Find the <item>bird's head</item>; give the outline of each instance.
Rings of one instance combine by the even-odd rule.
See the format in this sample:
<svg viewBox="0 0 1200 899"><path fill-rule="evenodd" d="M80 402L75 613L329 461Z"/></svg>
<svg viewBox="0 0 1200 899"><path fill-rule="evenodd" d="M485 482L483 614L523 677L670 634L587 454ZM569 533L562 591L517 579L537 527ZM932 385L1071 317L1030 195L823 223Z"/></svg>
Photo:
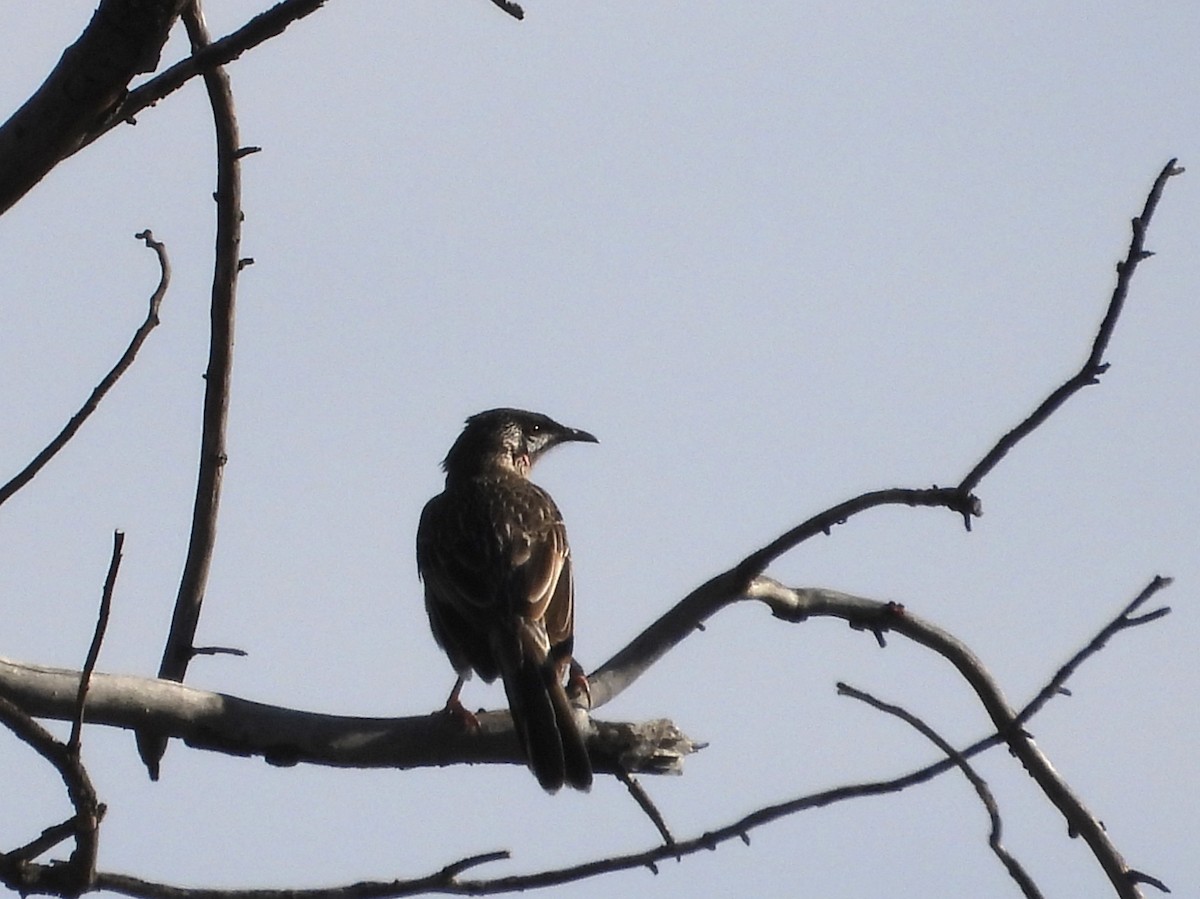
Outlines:
<svg viewBox="0 0 1200 899"><path fill-rule="evenodd" d="M564 426L543 414L510 408L499 408L478 413L468 418L464 429L447 454L442 466L448 477L470 477L490 471L510 471L526 477L538 458L553 447L566 442L583 442L598 443L597 438L585 431Z"/></svg>

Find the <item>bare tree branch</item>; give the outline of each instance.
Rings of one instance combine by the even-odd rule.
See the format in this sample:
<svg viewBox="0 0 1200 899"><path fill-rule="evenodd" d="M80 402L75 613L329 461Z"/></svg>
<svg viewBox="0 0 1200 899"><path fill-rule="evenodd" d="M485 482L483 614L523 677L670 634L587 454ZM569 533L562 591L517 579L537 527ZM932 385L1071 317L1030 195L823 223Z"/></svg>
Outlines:
<svg viewBox="0 0 1200 899"><path fill-rule="evenodd" d="M999 739L1003 739L1064 816L1072 832L1082 834L1121 897L1138 896L1128 867L1096 818L1084 807L1020 726L1055 693L1078 664L1098 651L1113 634L1167 613L1162 609L1133 619L1132 613L1170 581L1158 577L1057 674L1029 707L1017 715L976 656L961 641L894 603L881 602L825 589L788 587L761 576L737 599L750 598L765 602L777 618L798 623L812 617L838 617L853 627L879 634L892 630L947 657L976 692L995 725ZM717 578L689 596L638 638L647 644L639 648L637 640L621 653L589 679L594 708L601 705L629 682L629 672L639 673L666 651L662 646L676 643L724 604L725 590ZM954 763L948 761L926 779L947 769Z"/></svg>
<svg viewBox="0 0 1200 899"><path fill-rule="evenodd" d="M76 710L67 746L70 751L78 757L80 749L81 734L89 686L99 655L100 648L107 628L116 578L121 562L124 533L116 530L110 564L103 588L101 601L93 636L80 677L76 701Z"/></svg>
<svg viewBox="0 0 1200 899"><path fill-rule="evenodd" d="M1085 383L1090 383L1103 368L1099 361L1111 335L1137 263L1148 255L1144 248L1145 233L1167 180L1183 171L1173 158L1160 172L1145 203L1141 216L1134 220L1134 237L1125 261L1118 265L1118 281L1087 363L1078 375L1054 392L1029 417L997 442L956 488L895 488L868 492L831 507L791 529L730 568L695 589L588 677L592 708L599 708L632 684L661 657L719 609L743 597L774 560L815 535L830 533L833 527L866 510L885 505L943 507L960 513L969 528L971 519L982 514L980 502L972 491L1014 445L1040 425ZM886 630L887 621L879 623Z"/></svg>
<svg viewBox="0 0 1200 899"><path fill-rule="evenodd" d="M134 729L147 729L184 740L190 746L236 755L262 756L269 764L287 766L302 763L339 767L387 767L391 768L440 767L452 764L502 763L525 766L508 711L480 712L478 731L466 730L442 714L397 718L372 718L318 714L259 703L224 694L208 692L164 680L97 673L92 676L84 718L87 723ZM639 723L591 722L588 746L597 772L679 773L685 757L700 748L669 722L657 720ZM71 720L75 714L80 672L31 665L0 658L0 694L36 717Z"/></svg>
<svg viewBox="0 0 1200 899"><path fill-rule="evenodd" d="M77 754L43 728L15 703L0 694L0 722L53 766L62 779L75 812L71 819L44 832L42 836L14 852L0 853L0 881L22 895L37 892L70 897L92 889L95 881L99 823L105 811ZM30 860L58 843L67 833L74 838L76 845L67 861L40 865L32 864Z"/></svg>
<svg viewBox="0 0 1200 899"><path fill-rule="evenodd" d="M496 6L517 20L522 20L524 17L524 10L520 5L510 0L491 0Z"/></svg>
<svg viewBox="0 0 1200 899"><path fill-rule="evenodd" d="M1082 836L1106 873L1119 896L1130 899L1141 895L1130 877L1130 869L1098 820L1082 803L1021 726L1023 720L1008 703L998 685L970 649L958 639L893 603L876 603L874 612L860 600L845 606L834 591L792 591L762 577L755 584L755 597L768 603L776 617L797 622L818 615L832 615L846 619L852 626L874 631L890 629L938 653L951 662L976 693L995 726L996 731L1064 817L1071 832ZM1168 582L1157 577L1145 591L1076 656L1079 661L1096 653L1112 633L1160 617L1164 612L1150 613L1138 619L1129 618L1131 612ZM1075 666L1063 668L1052 682L1055 693ZM1035 700L1037 708L1045 702L1043 690Z"/></svg>
<svg viewBox="0 0 1200 899"><path fill-rule="evenodd" d="M150 231L146 230L135 235L157 254L160 266L160 281L150 299L147 317L135 333L128 347L116 364L94 389L85 403L53 440L21 471L0 488L0 505L34 478L49 461L66 445L95 410L103 398L132 364L139 350L151 331L159 324L159 310L170 281L170 267L164 245L154 239Z"/></svg>
<svg viewBox="0 0 1200 899"><path fill-rule="evenodd" d="M48 828L37 838L12 852L0 854L0 881L21 893L47 892L63 896L76 896L91 889L95 881L99 824L104 812L80 758L81 733L89 685L106 629L124 538L124 534L117 530L108 572L105 579L97 622L76 693L70 735L66 744L62 744L7 697L0 695L0 719L21 739L33 748L57 769L64 782L75 813L71 819ZM55 862L45 865L30 865L30 861L72 836L77 847L66 863Z"/></svg>
<svg viewBox="0 0 1200 899"><path fill-rule="evenodd" d="M137 114L160 101L197 75L235 60L248 50L284 32L292 23L313 13L324 5L325 0L284 0L252 19L243 26L230 34L201 48L193 48L192 54L126 94L109 116L88 134L78 149L82 148L122 123L132 123Z"/></svg>
<svg viewBox="0 0 1200 899"><path fill-rule="evenodd" d="M841 618L857 629L875 631L871 614L871 607L882 611L888 604L821 589L790 588L766 578L759 578L745 597L761 600L781 620L799 622L811 617L828 616ZM1171 609L1163 607L1134 618L1133 614L1160 590L1172 583L1170 579L1156 575L1137 597L1108 622L1093 639L1075 654L1017 714L1012 727L1022 727L1054 697L1063 695L1065 682L1082 664L1100 651L1111 637L1120 632L1163 617ZM954 763L949 759L944 759L894 779L869 785L865 795L893 792L930 780L952 768ZM965 759L1006 742L1002 734L994 732L959 751ZM857 606L862 606L855 614L847 614Z"/></svg>
<svg viewBox="0 0 1200 899"><path fill-rule="evenodd" d="M667 825L664 817L638 779L625 770L617 770L616 776L625 786L634 800L655 826L666 845L673 845L675 840Z"/></svg>
<svg viewBox="0 0 1200 899"><path fill-rule="evenodd" d="M102 0L80 38L66 50L42 86L0 128L0 214L8 210L62 160L76 151L99 122L105 119L119 102L135 74L155 70L161 49L185 0Z"/></svg>
<svg viewBox="0 0 1200 899"><path fill-rule="evenodd" d="M261 754L275 764L312 763L362 767L385 765L402 767L488 761L522 765L523 761L506 713L481 713L481 729L475 736L436 720L442 716L392 720L316 715L263 705L166 682L100 674L89 697L86 721L132 728L147 717L165 729L169 723L191 745L239 754ZM689 840L666 843L648 850L526 876L468 882L446 881L441 873L416 881L367 882L324 890L248 891L190 890L116 874L98 873L95 887L152 899L268 899L285 896L301 899L412 895L433 890L455 894L494 894L565 883L619 870L654 866L660 861L711 849L734 838L746 841L749 830L800 812L852 799L896 792L929 780L956 765L949 757L894 779L838 787L760 808L732 823ZM783 620L799 621L828 614L875 633L887 623L909 628L916 620L897 606L830 591L794 589L760 577L745 598L759 599ZM0 659L0 694L43 717L69 718L78 673L24 665ZM1134 613L1170 581L1157 577L1066 664L1022 711L1013 717L1007 731L1019 727L1060 692L1067 678L1117 633L1160 618L1168 610L1160 609L1134 617ZM639 728L656 726L681 741L673 748L677 760L698 748L665 721L637 725L594 722L588 745L598 770L663 770L630 763L620 746L642 752L642 738L629 738ZM1005 741L999 732L959 752L964 759ZM1128 883L1161 883L1146 873L1128 868ZM649 759L664 759L671 740L661 737L662 753ZM491 860L506 854L472 857Z"/></svg>
<svg viewBox="0 0 1200 899"><path fill-rule="evenodd" d="M1125 630L1155 621L1171 612L1170 606L1163 606L1134 618L1134 613L1160 591L1173 583L1173 578L1155 575L1139 594L1092 639L1058 670L1054 676L1017 716L1013 726L1020 727L1051 699L1062 692L1066 682L1082 663L1100 651L1113 636Z"/></svg>
<svg viewBox="0 0 1200 899"><path fill-rule="evenodd" d="M239 254L243 214L241 207L240 144L230 82L223 68L206 69L203 75L213 113L217 152L217 231L210 317L210 347L206 377L199 471L188 549L170 628L159 670L159 678L183 681L190 660L215 542L224 466L226 462L226 430L230 390L237 276L241 268ZM160 762L166 747L166 737L149 731L138 731L138 750L152 780L158 780ZM191 0L181 13L195 53L211 44L199 0Z"/></svg>
<svg viewBox="0 0 1200 899"><path fill-rule="evenodd" d="M1132 237L1126 258L1116 265L1117 280L1107 309L1087 358L1078 372L1049 395L1028 417L1001 438L960 483L959 489L966 492L972 491L1018 442L1038 427L1073 395L1087 386L1096 384L1109 365L1102 360L1124 304L1130 282L1139 263L1153 254L1144 249L1145 234L1168 179L1185 171L1176 165L1177 159L1172 157L1159 173L1144 204L1141 215L1132 220Z"/></svg>
<svg viewBox="0 0 1200 899"><path fill-rule="evenodd" d="M837 688L839 693L866 703L879 710L903 720L932 742L959 768L975 790L989 815L990 827L988 842L990 847L1028 899L1042 899L1043 895L1023 866L1001 843L1002 822L996 800L985 780L975 771L966 758L920 718L900 706L884 702L869 694L844 683L838 683Z"/></svg>

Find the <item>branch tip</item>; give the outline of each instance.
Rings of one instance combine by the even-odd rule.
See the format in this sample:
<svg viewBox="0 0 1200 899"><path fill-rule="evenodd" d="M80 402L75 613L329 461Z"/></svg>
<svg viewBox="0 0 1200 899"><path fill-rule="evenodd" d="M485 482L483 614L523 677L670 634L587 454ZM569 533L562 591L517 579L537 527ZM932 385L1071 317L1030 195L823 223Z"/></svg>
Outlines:
<svg viewBox="0 0 1200 899"><path fill-rule="evenodd" d="M201 647L192 647L191 652L192 657L204 655L210 656L217 655L229 655L237 657L248 657L248 651L235 647L213 646L203 646Z"/></svg>
<svg viewBox="0 0 1200 899"><path fill-rule="evenodd" d="M524 10L520 5L510 0L492 0L495 6L502 10L509 15L518 20L523 20L524 16Z"/></svg>
<svg viewBox="0 0 1200 899"><path fill-rule="evenodd" d="M1135 885L1141 883L1149 885L1154 887L1160 891L1168 894L1172 892L1163 881L1153 876L1141 871L1132 868L1127 870L1127 877L1130 883Z"/></svg>
<svg viewBox="0 0 1200 899"><path fill-rule="evenodd" d="M113 594L117 575L120 566L125 534L117 529L114 533L113 546L109 566L104 583L97 620L92 638L81 673L76 701L76 708L67 745L68 752L77 760L79 756L83 721L87 695L109 619Z"/></svg>
<svg viewBox="0 0 1200 899"><path fill-rule="evenodd" d="M507 860L512 856L508 850L499 850L480 854L462 859L446 866L438 872L437 877L451 884L457 876L466 870L496 861Z"/></svg>
<svg viewBox="0 0 1200 899"><path fill-rule="evenodd" d="M1164 606L1152 611L1136 616L1127 616L1125 619L1126 624L1131 627L1149 623L1159 619L1171 613L1172 609L1168 606Z"/></svg>

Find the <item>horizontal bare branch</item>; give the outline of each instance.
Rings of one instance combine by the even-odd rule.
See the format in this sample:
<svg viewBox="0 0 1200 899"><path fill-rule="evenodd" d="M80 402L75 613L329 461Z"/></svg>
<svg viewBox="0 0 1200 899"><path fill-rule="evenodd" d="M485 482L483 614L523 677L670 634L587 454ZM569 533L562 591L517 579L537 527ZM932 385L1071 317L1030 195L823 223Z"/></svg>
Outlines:
<svg viewBox="0 0 1200 899"><path fill-rule="evenodd" d="M199 748L235 755L263 757L270 764L285 766L304 763L338 767L385 767L402 769L480 763L525 764L507 711L480 712L478 732L466 730L450 716L439 714L401 718L373 718L320 714L259 703L233 696L203 691L169 681L97 673L92 676L84 718L87 723L131 729L150 728ZM680 773L684 758L700 747L666 720L638 723L591 721L587 744L597 772ZM70 721L75 713L81 673L0 658L0 694L33 716Z"/></svg>

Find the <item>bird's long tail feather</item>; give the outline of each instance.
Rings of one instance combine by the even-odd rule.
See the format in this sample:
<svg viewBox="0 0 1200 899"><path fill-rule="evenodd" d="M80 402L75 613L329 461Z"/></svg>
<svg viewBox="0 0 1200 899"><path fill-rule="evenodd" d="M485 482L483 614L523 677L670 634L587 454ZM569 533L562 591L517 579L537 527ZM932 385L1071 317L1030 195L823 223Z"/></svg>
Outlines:
<svg viewBox="0 0 1200 899"><path fill-rule="evenodd" d="M543 788L553 792L565 785L582 790L590 789L593 778L591 764L583 737L577 724L557 667L544 648L544 638L536 632L536 625L522 621L515 631L497 638L495 648L515 728L531 769Z"/></svg>

